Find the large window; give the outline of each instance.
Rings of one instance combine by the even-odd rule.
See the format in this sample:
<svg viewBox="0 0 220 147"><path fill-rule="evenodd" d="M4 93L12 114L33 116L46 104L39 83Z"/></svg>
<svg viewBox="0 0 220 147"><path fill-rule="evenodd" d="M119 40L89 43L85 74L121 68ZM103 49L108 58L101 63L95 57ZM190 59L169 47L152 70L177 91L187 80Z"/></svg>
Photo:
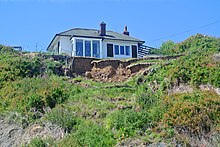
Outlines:
<svg viewBox="0 0 220 147"><path fill-rule="evenodd" d="M114 45L115 55L119 55L119 45Z"/></svg>
<svg viewBox="0 0 220 147"><path fill-rule="evenodd" d="M124 46L120 46L120 54L123 55L124 55Z"/></svg>
<svg viewBox="0 0 220 147"><path fill-rule="evenodd" d="M93 39L92 43L93 51L93 57L101 58L100 57L100 41L94 41Z"/></svg>
<svg viewBox="0 0 220 147"><path fill-rule="evenodd" d="M83 56L83 40L77 39L76 40L76 56Z"/></svg>
<svg viewBox="0 0 220 147"><path fill-rule="evenodd" d="M85 41L85 56L90 57L91 57L91 41Z"/></svg>
<svg viewBox="0 0 220 147"><path fill-rule="evenodd" d="M130 46L125 46L125 49L126 55L130 55Z"/></svg>

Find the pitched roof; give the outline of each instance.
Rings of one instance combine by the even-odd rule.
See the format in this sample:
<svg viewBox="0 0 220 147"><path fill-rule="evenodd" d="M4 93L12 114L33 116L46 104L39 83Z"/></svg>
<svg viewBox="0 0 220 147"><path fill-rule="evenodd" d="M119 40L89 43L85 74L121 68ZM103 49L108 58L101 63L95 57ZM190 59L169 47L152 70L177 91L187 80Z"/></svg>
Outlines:
<svg viewBox="0 0 220 147"><path fill-rule="evenodd" d="M121 33L119 33L112 31L106 31L106 35L105 36L101 36L99 32L99 30L93 29L76 28L72 29L71 29L64 32L59 33L58 35L60 35L75 37L80 37L97 38L103 39L118 40L126 41L143 42L144 44L144 41L140 40L139 39L128 36Z"/></svg>
<svg viewBox="0 0 220 147"><path fill-rule="evenodd" d="M47 48L48 51L50 47L53 42L57 36L67 36L71 38L74 37L79 37L92 38L105 39L112 40L129 41L144 43L146 41L139 40L139 39L128 36L121 33L119 33L112 31L106 31L106 35L105 36L101 36L99 32L99 30L93 29L76 28L72 29L71 29L60 33L55 35L54 37Z"/></svg>

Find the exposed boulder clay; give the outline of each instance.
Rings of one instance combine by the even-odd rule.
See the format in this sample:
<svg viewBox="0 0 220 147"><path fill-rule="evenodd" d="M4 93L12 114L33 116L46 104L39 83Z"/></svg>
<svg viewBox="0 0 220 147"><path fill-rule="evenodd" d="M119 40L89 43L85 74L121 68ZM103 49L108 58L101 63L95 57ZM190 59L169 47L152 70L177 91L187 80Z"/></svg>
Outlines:
<svg viewBox="0 0 220 147"><path fill-rule="evenodd" d="M91 72L88 72L84 75L88 78L92 79L96 81L103 82L120 82L124 81L129 78L131 74L130 70L129 70L125 68L123 68L120 66L117 68L112 67L114 66L106 66L108 67L100 68L93 68Z"/></svg>
<svg viewBox="0 0 220 147"><path fill-rule="evenodd" d="M135 75L136 74L145 70L150 66L156 63L139 63L137 64L129 65L125 67L123 64L118 65L114 66L111 65L107 66L100 67L100 65L97 69L97 66L94 66L91 71L92 72L87 72L85 73L85 77L92 79L96 81L103 82L122 82L126 80L130 77ZM106 62L102 62L103 64Z"/></svg>
<svg viewBox="0 0 220 147"><path fill-rule="evenodd" d="M0 146L3 147L7 147L23 145L28 144L31 140L32 139L37 137L44 138L51 138L55 140L57 140L63 138L65 134L63 129L62 128L58 126L47 122L48 123L38 124L34 124L29 127L25 129L23 129L20 125L13 123L12 123L5 121L1 116L0 118Z"/></svg>

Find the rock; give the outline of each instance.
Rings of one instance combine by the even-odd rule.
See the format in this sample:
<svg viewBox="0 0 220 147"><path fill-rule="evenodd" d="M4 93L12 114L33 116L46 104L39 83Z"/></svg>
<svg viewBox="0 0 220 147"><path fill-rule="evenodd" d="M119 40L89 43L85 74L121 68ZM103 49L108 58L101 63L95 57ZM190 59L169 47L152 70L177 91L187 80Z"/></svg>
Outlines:
<svg viewBox="0 0 220 147"><path fill-rule="evenodd" d="M54 124L47 122L45 122L41 124L34 124L29 127L25 129L23 129L20 125L6 121L4 118L0 117L0 146L3 147L7 147L18 146L28 144L31 140L32 139L37 137L44 138L51 138L55 140L58 140L63 138L65 134L64 129Z"/></svg>
<svg viewBox="0 0 220 147"><path fill-rule="evenodd" d="M219 62L220 60L220 53L215 54L213 56L213 60L217 62Z"/></svg>
<svg viewBox="0 0 220 147"><path fill-rule="evenodd" d="M199 88L202 90L211 90L215 91L219 96L220 94L220 88L214 88L212 85L208 84L206 85L199 85Z"/></svg>
<svg viewBox="0 0 220 147"><path fill-rule="evenodd" d="M23 144L28 144L31 140L32 139L37 137L44 138L51 138L55 140L58 140L63 138L65 134L64 129L63 129L60 127L54 124L47 122L42 123L44 124L34 124L29 127L26 129L24 134L22 135L20 143Z"/></svg>
<svg viewBox="0 0 220 147"><path fill-rule="evenodd" d="M24 132L24 131L21 126L20 126L16 124L12 124L7 122L2 118L0 118L0 145L1 147L5 147L18 146L20 141L21 140L19 140Z"/></svg>
<svg viewBox="0 0 220 147"><path fill-rule="evenodd" d="M92 78L92 76L91 72L86 72L85 74L85 78L86 77L90 79Z"/></svg>
<svg viewBox="0 0 220 147"><path fill-rule="evenodd" d="M188 85L182 84L178 85L180 86L174 86L172 89L168 90L168 94L183 93L189 93L193 92L193 88Z"/></svg>

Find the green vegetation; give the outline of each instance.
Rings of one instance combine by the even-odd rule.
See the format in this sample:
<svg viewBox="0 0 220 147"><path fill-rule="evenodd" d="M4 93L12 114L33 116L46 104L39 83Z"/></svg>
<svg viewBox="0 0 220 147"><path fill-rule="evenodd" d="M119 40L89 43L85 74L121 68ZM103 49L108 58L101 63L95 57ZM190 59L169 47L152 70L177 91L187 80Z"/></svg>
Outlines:
<svg viewBox="0 0 220 147"><path fill-rule="evenodd" d="M219 138L220 124L220 96L213 90L204 90L199 88L200 85L211 85L215 88L220 88L220 59L214 57L220 55L220 39L198 34L182 42L177 44L171 41L163 43L160 50L154 51L161 54L168 55L184 54L176 60L166 61L159 60L158 64L151 66L149 72L144 75L136 75L124 83L120 83L121 87L117 87L115 83L100 83L89 80L82 77L70 78L63 77L59 72L63 66L61 62L56 62L50 59L44 59L40 56L29 56L23 53L15 51L8 47L0 46L0 113L5 116L12 113L18 113L17 117L21 117L21 121L16 122L29 125L36 122L48 121L61 127L65 130L66 134L65 138L60 140L53 140L53 145L62 146L114 146L129 139L133 140L137 139L146 144L164 142L169 146L172 141L175 144L187 145L191 143L190 140L206 137L211 142L214 133ZM48 146L47 140L36 138L30 142L29 146ZM172 92L172 89L178 88L181 84L191 87L192 91L186 92Z"/></svg>
<svg viewBox="0 0 220 147"><path fill-rule="evenodd" d="M195 92L191 94L175 94L164 98L164 106L165 104L167 110L162 120L165 124L171 127L175 127L178 128L178 131L184 130L187 131L192 134L196 134L200 136L202 134L210 132L211 129L219 129L219 126L218 126L220 122L219 117L220 119L220 114L218 111L220 104L219 96L215 93L208 91L204 91L206 92Z"/></svg>
<svg viewBox="0 0 220 147"><path fill-rule="evenodd" d="M99 146L103 146L107 147L112 146L114 145L116 141L115 141L113 133L109 130L99 125L89 121L86 121L79 125L76 131L65 139L60 142L59 145L60 146L89 146L94 147Z"/></svg>
<svg viewBox="0 0 220 147"><path fill-rule="evenodd" d="M52 112L48 113L46 117L47 119L48 120L53 123L56 124L65 129L65 131L69 132L69 134L71 130L75 128L74 127L79 121L75 115L68 110L65 109L61 107L58 107L54 109L53 108Z"/></svg>
<svg viewBox="0 0 220 147"><path fill-rule="evenodd" d="M106 122L107 128L113 129L116 130L116 134L117 138L122 139L135 135L135 131L138 131L143 128L143 127L147 122L147 117L145 113L140 112L136 112L133 110L116 110L116 111L112 113L108 116L107 115Z"/></svg>
<svg viewBox="0 0 220 147"><path fill-rule="evenodd" d="M29 144L30 147L47 147L47 145L45 141L40 138L34 138L34 140L33 138Z"/></svg>

